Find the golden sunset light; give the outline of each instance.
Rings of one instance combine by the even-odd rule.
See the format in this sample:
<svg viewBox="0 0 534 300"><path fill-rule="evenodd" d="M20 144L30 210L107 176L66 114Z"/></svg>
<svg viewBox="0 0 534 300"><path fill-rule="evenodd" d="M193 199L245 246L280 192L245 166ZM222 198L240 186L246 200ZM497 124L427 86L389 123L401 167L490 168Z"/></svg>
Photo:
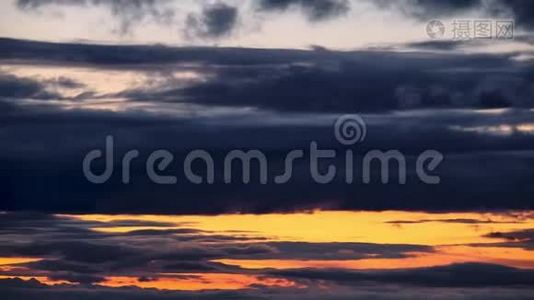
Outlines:
<svg viewBox="0 0 534 300"><path fill-rule="evenodd" d="M530 216L526 219L519 219L515 216L493 213L431 213L395 211L373 212L318 211L311 213L246 215L190 216L140 215L68 215L68 217L88 221L107 222L125 220L152 221L180 224L188 224L187 227L218 233L224 235L241 235L251 237L257 236L275 241L328 242L394 243L431 245L450 245L474 243L495 243L503 240L484 236L493 232L508 232L532 228L534 224L534 217ZM174 227L137 227L107 226L105 227L93 227L93 230L110 233L122 233L131 231L151 229L156 230L164 230Z"/></svg>

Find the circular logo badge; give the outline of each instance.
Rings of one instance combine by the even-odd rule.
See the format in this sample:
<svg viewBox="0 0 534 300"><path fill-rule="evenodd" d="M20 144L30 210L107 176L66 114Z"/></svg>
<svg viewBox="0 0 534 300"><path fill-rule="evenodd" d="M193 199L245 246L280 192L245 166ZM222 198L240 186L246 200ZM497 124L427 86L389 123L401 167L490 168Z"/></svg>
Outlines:
<svg viewBox="0 0 534 300"><path fill-rule="evenodd" d="M338 118L335 123L334 130L336 139L343 145L351 145L360 142L364 140L367 132L366 124L362 118L358 115L354 114L350 114L348 115L343 115Z"/></svg>
<svg viewBox="0 0 534 300"><path fill-rule="evenodd" d="M443 37L443 36L445 32L445 27L443 23L439 20L432 20L428 22L426 26L426 30L427 34L430 38L435 39Z"/></svg>

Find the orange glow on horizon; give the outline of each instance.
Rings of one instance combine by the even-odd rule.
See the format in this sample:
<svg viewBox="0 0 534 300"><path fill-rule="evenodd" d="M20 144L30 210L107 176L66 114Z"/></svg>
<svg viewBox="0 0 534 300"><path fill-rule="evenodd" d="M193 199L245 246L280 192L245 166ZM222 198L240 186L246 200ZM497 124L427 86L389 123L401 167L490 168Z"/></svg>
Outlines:
<svg viewBox="0 0 534 300"><path fill-rule="evenodd" d="M0 266L12 265L19 264L34 262L42 260L40 259L42 258L38 258L18 257L0 257Z"/></svg>
<svg viewBox="0 0 534 300"><path fill-rule="evenodd" d="M162 230L172 228L189 228L212 232L223 235L235 235L235 231L240 231L247 237L263 237L273 241L318 242L351 242L393 244L410 244L435 246L440 245L453 245L473 243L492 243L506 241L502 239L483 237L492 232L507 232L534 228L534 219L529 211L524 218L510 215L487 213L436 213L389 211L378 212L320 211L311 213L273 214L252 215L248 214L234 214L211 216L134 215L67 215L70 217L83 220L106 222L121 220L129 220L152 221L174 223L176 227L97 227L92 229L101 232L120 233L143 229ZM480 222L461 222L462 218ZM395 221L409 221L404 223ZM415 223L422 220L426 222ZM438 220L450 220L445 222Z"/></svg>
<svg viewBox="0 0 534 300"><path fill-rule="evenodd" d="M168 273L165 276L147 280L141 280L137 277L121 276L117 276L107 277L104 282L98 284L102 286L115 287L135 286L141 288L154 288L162 290L180 290L187 291L210 290L236 290L249 288L254 285L260 285L272 287L297 287L296 283L285 279L279 278L262 277L253 275L222 273L180 273L170 277Z"/></svg>
<svg viewBox="0 0 534 300"><path fill-rule="evenodd" d="M37 281L42 284L50 286L65 284L75 284L71 282L66 280L59 280L51 279L45 276L22 276L0 275L0 279L20 279L26 281L32 280L32 279Z"/></svg>
<svg viewBox="0 0 534 300"><path fill-rule="evenodd" d="M419 268L441 266L457 263L475 262L484 263L493 263L517 268L534 269L534 251L530 251L518 248L482 247L454 246L446 246L442 247L436 247L436 252L407 252L408 257L400 258L371 258L348 260L300 260L266 259L226 259L212 260L215 262L231 265L238 266L245 269L262 269L266 268L283 269L314 268L332 268L362 270L369 270L373 269L380 270Z"/></svg>
<svg viewBox="0 0 534 300"><path fill-rule="evenodd" d="M394 244L430 246L430 251L405 252L406 257L380 258L371 246L363 259L341 259L333 253L332 260L302 259L295 252L294 259L274 259L264 255L260 260L251 255L242 260L239 256L217 257L212 262L235 266L249 270L236 273L157 273L144 275L151 278L142 279L138 274L102 274L105 280L95 284L108 287L125 287L129 286L167 290L197 291L202 290L235 290L253 288L260 285L279 288L301 288L300 284L289 279L258 275L262 273L250 270L268 269L333 268L356 270L395 270L432 267L471 262L496 264L523 269L534 269L534 251L525 248L517 239L493 238L488 234L498 232L503 233L530 229L534 228L534 212L486 213L436 213L389 211L378 212L318 211L310 213L275 214L252 215L248 214L232 214L212 216L146 215L60 215L79 220L102 222L90 225L93 231L118 234L140 230L192 229L173 233L179 235L189 235L200 246L219 242L216 237L244 237L236 241L221 239L227 244L247 245L256 243L283 242L329 243L338 242L379 244L384 247ZM41 271L22 268L19 264L38 261L42 258L12 257L0 257L1 278L20 278L25 280L34 279L46 285L65 284L75 284L67 281L50 279ZM109 226L110 221L140 221L130 226ZM162 225L145 223L141 221L158 222ZM508 243L500 247L498 243Z"/></svg>

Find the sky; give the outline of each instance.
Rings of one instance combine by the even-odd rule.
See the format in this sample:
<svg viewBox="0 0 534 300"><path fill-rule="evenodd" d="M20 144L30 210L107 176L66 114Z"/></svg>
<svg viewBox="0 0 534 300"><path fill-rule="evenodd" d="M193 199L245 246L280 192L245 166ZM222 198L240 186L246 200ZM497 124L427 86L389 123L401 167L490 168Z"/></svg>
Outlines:
<svg viewBox="0 0 534 300"><path fill-rule="evenodd" d="M156 0L9 0L0 3L0 298L13 299L288 299L530 299L534 290L534 169L534 3L526 0L473 0L459 1L246 0L184 1ZM256 156L247 163L228 159L246 153Z"/></svg>

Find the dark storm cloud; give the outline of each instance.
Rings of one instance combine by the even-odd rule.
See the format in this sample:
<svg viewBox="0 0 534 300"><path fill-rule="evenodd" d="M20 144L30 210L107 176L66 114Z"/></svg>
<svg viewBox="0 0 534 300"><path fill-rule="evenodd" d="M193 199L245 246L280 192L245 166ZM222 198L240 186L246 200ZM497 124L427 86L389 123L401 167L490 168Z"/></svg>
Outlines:
<svg viewBox="0 0 534 300"><path fill-rule="evenodd" d="M133 27L148 17L152 20L159 23L168 24L172 21L174 14L174 10L160 6L161 4L165 4L168 0L17 0L16 4L18 8L24 11L35 11L50 6L101 6L107 8L113 15L119 19L119 26L116 30L120 35L124 35L130 33Z"/></svg>
<svg viewBox="0 0 534 300"><path fill-rule="evenodd" d="M59 95L46 91L46 86L47 84L34 79L17 77L12 75L4 74L0 74L0 98L22 98L45 99L57 99ZM53 84L63 84L66 82L58 82Z"/></svg>
<svg viewBox="0 0 534 300"><path fill-rule="evenodd" d="M285 111L349 112L386 111L396 109L473 107L478 108L519 107L534 107L530 96L534 91L530 83L534 77L534 69L531 64L517 61L514 54L401 53L382 51L316 51L266 49L224 48L175 48L159 46L116 46L43 43L5 39L1 41L0 60L23 60L28 63L86 65L99 68L130 69L141 71L163 71L184 70L209 74L205 80L178 85L175 80L161 81L159 85L126 90L116 94L99 96L106 97L124 97L131 100L176 103L175 102L236 107L242 106ZM410 46L418 48L439 47L456 47L448 44L419 43ZM96 96L89 90L79 95L80 100Z"/></svg>
<svg viewBox="0 0 534 300"><path fill-rule="evenodd" d="M319 114L263 114L237 117L175 118L149 114L76 111L53 111L27 107L4 113L2 121L7 130L0 131L2 138L2 209L86 212L109 212L202 213L287 211L316 208L367 209L405 209L428 210L530 208L532 204L528 196L532 193L531 180L534 174L529 165L533 163L531 134L519 132L501 136L470 131L469 128L495 128L504 124L510 126L532 121L532 113L528 111L511 111L490 115L465 111L430 111L426 113L386 114L366 117L369 132L368 139L356 149L359 156L371 149L399 149L406 154L410 171L407 185L389 184L386 189L376 181L369 185L362 184L356 171L356 184L346 184L341 176L328 185L315 184L309 176L308 160L303 160L295 164L293 179L287 185L272 184L272 178L282 173L284 154L293 149L307 149L311 140L318 141L322 148L331 148L344 151L334 139L332 129L334 114L327 119ZM87 181L80 170L82 157L91 149L102 149L106 134L114 134L116 141L116 163L127 150L136 149L141 150L141 157L132 163L132 183L126 186L120 182L120 166L116 164L114 176L107 183L97 186ZM238 183L222 184L222 164L225 153L234 148L245 149L262 149L269 158L269 183L262 186L254 176L250 184ZM181 163L189 149L205 149L213 155L216 162L216 183L208 186L189 183L183 176ZM418 182L413 174L414 156L426 149L437 149L444 153L446 159L436 172L443 178L441 184L429 186ZM144 161L154 149L168 149L176 156L167 174L177 175L179 182L175 185L158 185L150 182L146 174ZM345 166L341 158L333 161L342 175ZM32 140L21 140L19 136L32 136Z"/></svg>
<svg viewBox="0 0 534 300"><path fill-rule="evenodd" d="M228 300L241 299L258 299L259 294L252 294L251 291L205 291L201 292L169 291L160 291L153 289L143 289L131 287L121 288L89 287L74 287L62 286L48 287L39 283L35 280L25 281L18 279L2 279L0 282L0 292L5 300L32 299L38 298L44 300L69 300L73 299L84 300L114 299L119 300L173 300L182 299L186 300L193 299L203 299L207 300L224 299Z"/></svg>
<svg viewBox="0 0 534 300"><path fill-rule="evenodd" d="M202 11L199 15L192 13L188 15L184 31L187 38L217 38L231 34L237 23L238 15L238 8L222 3L217 3L203 7Z"/></svg>
<svg viewBox="0 0 534 300"><path fill-rule="evenodd" d="M259 0L259 9L265 11L282 11L294 8L302 10L311 21L319 21L336 17L344 14L351 9L348 0Z"/></svg>
<svg viewBox="0 0 534 300"><path fill-rule="evenodd" d="M516 241L534 240L534 228L533 230L529 230L510 232L502 233L504 232L495 232L487 235L487 237L498 238L504 238L509 240Z"/></svg>
<svg viewBox="0 0 534 300"><path fill-rule="evenodd" d="M215 105L251 106L284 111L325 111L342 112L385 111L395 109L408 109L426 107L488 107L531 106L528 95L532 93L532 88L529 83L531 69L527 66L520 66L504 57L474 56L435 56L429 55L422 59L409 55L386 53L358 53L349 58L335 58L323 64L317 63L306 66L292 64L275 69L263 68L232 68L219 70L220 75L215 79L181 89L164 88L151 97L149 92L136 95L134 90L129 96L135 98L170 100L185 98L191 102ZM491 102L489 95L501 100Z"/></svg>
<svg viewBox="0 0 534 300"><path fill-rule="evenodd" d="M57 100L66 99L72 97L64 97L57 89L70 89L83 88L85 85L69 78L60 76L56 78L44 80L30 77L21 77L8 74L0 73L0 99L25 100L29 99L40 100ZM3 105L11 105L4 102Z"/></svg>
<svg viewBox="0 0 534 300"><path fill-rule="evenodd" d="M198 292L176 291L159 291L152 289L127 288L83 287L71 287L61 286L49 287L39 284L36 280L25 281L18 279L1 279L0 284L0 290L5 300L32 299L36 298L44 300L68 300L72 299L87 300L113 299L120 300L156 300L199 299L204 300L225 299L229 300L240 299L305 300L352 300L356 299L401 300L426 299L432 293L434 299L447 300L465 299L478 300L487 300L490 294L492 300L505 300L509 299L522 300L531 299L532 289L524 288L484 288L480 289L466 288L417 288L401 289L397 286L380 285L360 286L355 289L346 290L337 295L328 290L314 289L310 291L303 291L302 289L257 287L249 289L234 291L202 291Z"/></svg>
<svg viewBox="0 0 534 300"><path fill-rule="evenodd" d="M234 257L242 259L287 259L332 260L342 260L361 259L368 258L371 253L377 258L401 258L409 256L408 252L433 252L432 247L419 245L385 244L357 243L318 243L296 242L272 242L263 244L273 250L261 253L243 254L235 253Z"/></svg>
<svg viewBox="0 0 534 300"><path fill-rule="evenodd" d="M127 70L142 72L187 70L207 74L202 80L178 84L164 78L158 84L107 95L86 94L85 101L103 98L117 98L169 112L165 114L128 110L115 112L80 109L64 110L60 107L24 102L25 98L35 98L39 87L52 83L46 81L26 83L26 79L8 77L0 112L0 163L0 209L72 212L113 212L200 213L291 211L318 208L361 209L410 209L423 210L532 208L532 202L527 198L533 191L534 174L532 169L534 144L528 126L532 121L532 81L534 74L531 64L513 60L513 54L398 53L383 51L353 51L349 52L229 48L177 48L158 46L123 46L45 43L4 39L0 43L0 59L6 63L17 63L91 67L101 72ZM283 172L285 154L293 149L308 149L310 141L318 141L321 147L345 150L334 138L332 128L337 114L362 111L369 130L368 138L356 150L359 156L372 149L399 149L406 155L409 166L408 184L383 186L373 180L371 184L361 184L361 173L356 173L356 184L345 184L341 175L328 185L315 184L310 176L307 160L295 162L293 181L284 185L275 185L271 178ZM108 133L116 138L116 163L127 150L141 150L141 158L132 162L132 182L127 186L120 182L120 166L116 165L112 178L106 184L94 185L87 181L81 170L81 159L92 149L101 149ZM223 184L222 163L227 152L236 149L262 149L269 159L269 183L263 186L254 177L251 183ZM183 158L191 149L207 149L216 161L216 182L210 186L193 184L185 180L182 166ZM177 185L157 185L148 180L144 160L155 149L169 149L176 158L167 171L179 178ZM416 155L427 149L435 149L445 154L445 160L436 171L442 178L441 184L428 186L416 180L414 166ZM244 113L216 116L219 109L230 109L253 107ZM510 107L502 112L475 111L472 108ZM340 157L333 162L341 174L345 167ZM188 105L194 105L191 111L203 112L201 116L188 113ZM186 112L172 113L173 109L182 109L185 104ZM155 235L153 231L143 231L138 234ZM62 86L73 86L72 82L62 82Z"/></svg>
<svg viewBox="0 0 534 300"><path fill-rule="evenodd" d="M493 232L485 236L487 237L499 239L504 239L508 241L508 242L501 243L495 244L498 245L514 247L521 247L528 250L534 250L534 229L528 229L526 230L507 232Z"/></svg>
<svg viewBox="0 0 534 300"><path fill-rule="evenodd" d="M211 47L170 47L159 45L129 46L119 45L101 45L69 43L71 44L41 42L0 38L0 60L25 60L36 65L40 63L46 64L89 65L94 68L104 67L111 68L129 68L139 70L150 67L159 69L168 64L188 63L234 65L249 65L280 64L298 61L312 61L322 57L315 52L289 49L258 49Z"/></svg>
<svg viewBox="0 0 534 300"><path fill-rule="evenodd" d="M317 270L303 269L274 271L272 274L288 277L302 278L306 279L331 281L342 284L351 285L363 284L367 282L375 282L387 284L405 284L417 286L446 287L481 287L512 286L532 286L534 283L534 271L530 270L516 269L499 265L472 263L464 263L445 266L423 268L407 270L375 271L326 270Z"/></svg>

